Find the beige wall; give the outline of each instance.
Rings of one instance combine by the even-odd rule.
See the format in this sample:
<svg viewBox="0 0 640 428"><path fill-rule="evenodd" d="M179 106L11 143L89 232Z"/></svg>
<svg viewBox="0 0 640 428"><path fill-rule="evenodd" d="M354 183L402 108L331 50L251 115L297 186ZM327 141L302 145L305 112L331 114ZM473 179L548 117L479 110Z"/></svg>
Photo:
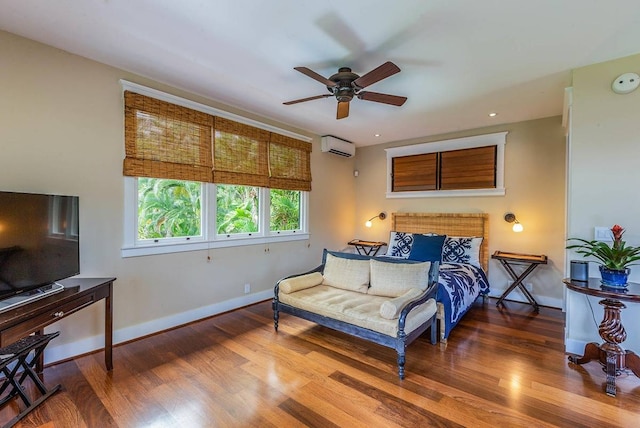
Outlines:
<svg viewBox="0 0 640 428"><path fill-rule="evenodd" d="M353 235L353 206L355 186L352 180L353 160L321 153L318 136L313 136L312 171L313 179L310 200L310 240L270 245L268 254L263 245L210 250L211 262L207 262L207 253L203 251L122 259L120 255L123 238L123 191L122 160L124 156L122 91L118 79L125 79L295 132L304 132L148 80L5 32L0 32L0 146L0 190L70 194L80 195L81 276L116 276L114 295L114 325L116 342L125 340L268 297L276 280L283 276L315 267L320 261L322 248L341 248ZM49 361L101 347L103 314L102 305L95 305L51 326L63 332L46 354ZM251 283L253 296L243 295L244 283Z"/></svg>
<svg viewBox="0 0 640 428"><path fill-rule="evenodd" d="M562 305L563 288L561 281L564 269L565 167L565 140L560 116L543 119L442 135L361 148L357 149L355 166L359 173L356 181L356 236L363 239L388 241L390 226L389 220L374 222L371 229L364 228L364 221L381 211L392 212L485 212L490 214L490 254L497 250L535 254L546 254L549 258L549 264L541 267L526 280L533 284L533 292L539 303L558 307ZM505 196L386 199L386 148L497 132L508 131L505 153ZM499 264L495 261L490 261L489 278L493 295L500 295L510 279ZM503 219L505 212L513 212L524 227L523 233L514 233ZM510 298L517 298L519 293L513 293Z"/></svg>
<svg viewBox="0 0 640 428"><path fill-rule="evenodd" d="M640 170L637 165L640 158L640 89L625 95L615 94L610 87L615 78L626 72L640 72L640 54L616 60L584 67L573 71L573 102L571 112L571 134L569 170L569 183L570 189L568 217L568 236L592 239L594 226L609 227L617 223L626 229L624 237L629 245L640 246L640 200L637 195L640 182ZM567 296L567 351L582 353L584 342L601 342L596 325L602 318L602 307L597 303L600 299L569 292ZM640 331L636 327L640 318L640 305L629 303L621 315L627 328L628 338L624 346L640 352ZM640 266L631 267L630 281L640 282ZM590 263L590 276L599 277L596 263ZM574 253L568 257L579 259Z"/></svg>

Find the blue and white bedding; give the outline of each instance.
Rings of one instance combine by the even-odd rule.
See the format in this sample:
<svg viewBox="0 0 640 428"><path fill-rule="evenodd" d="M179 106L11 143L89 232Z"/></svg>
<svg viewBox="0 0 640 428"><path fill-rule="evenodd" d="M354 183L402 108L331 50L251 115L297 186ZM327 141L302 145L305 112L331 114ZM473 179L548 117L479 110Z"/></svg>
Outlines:
<svg viewBox="0 0 640 428"><path fill-rule="evenodd" d="M457 324L473 303L480 295L485 295L489 293L489 284L486 275L482 269L470 264L462 263L449 263L445 262L440 265L439 279L438 282L437 302L442 303L444 310L444 326L441 325L441 329L445 329L443 335L446 340L453 327Z"/></svg>

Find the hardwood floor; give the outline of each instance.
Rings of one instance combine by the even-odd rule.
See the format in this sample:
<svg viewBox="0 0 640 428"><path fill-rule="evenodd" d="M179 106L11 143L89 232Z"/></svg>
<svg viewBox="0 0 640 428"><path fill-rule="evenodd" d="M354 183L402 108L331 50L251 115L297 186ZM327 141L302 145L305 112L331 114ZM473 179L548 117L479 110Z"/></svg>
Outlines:
<svg viewBox="0 0 640 428"><path fill-rule="evenodd" d="M507 308L499 311L491 299L485 305L478 301L450 336L447 346L429 344L428 333L407 348L407 379L398 380L395 351L365 342L285 314L281 315L279 333L274 332L269 301L115 347L113 371L106 373L101 352L45 368L44 376L46 385L63 384L63 389L27 416L18 427L109 427L316 426L320 427L501 426L549 427L638 426L640 409L640 380L632 374L619 377L617 398L604 395L605 375L596 361L583 366L569 365L563 351L564 313L544 307L537 316L528 305L506 301ZM15 403L0 411L0 423L4 423L16 413Z"/></svg>

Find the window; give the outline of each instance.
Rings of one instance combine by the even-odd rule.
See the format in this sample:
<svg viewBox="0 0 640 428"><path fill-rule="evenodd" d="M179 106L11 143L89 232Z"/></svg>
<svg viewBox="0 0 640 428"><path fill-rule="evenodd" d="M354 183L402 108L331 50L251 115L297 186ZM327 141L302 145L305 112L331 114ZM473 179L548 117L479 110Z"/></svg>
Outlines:
<svg viewBox="0 0 640 428"><path fill-rule="evenodd" d="M387 198L462 196L475 196L504 195L504 147L506 143L506 132L498 133L387 149Z"/></svg>
<svg viewBox="0 0 640 428"><path fill-rule="evenodd" d="M122 252L124 257L241 245L257 244L289 240L308 239L308 193L311 189L310 158L311 146L308 138L249 121L205 106L123 81L125 105L125 158L123 168L125 179L125 240Z"/></svg>

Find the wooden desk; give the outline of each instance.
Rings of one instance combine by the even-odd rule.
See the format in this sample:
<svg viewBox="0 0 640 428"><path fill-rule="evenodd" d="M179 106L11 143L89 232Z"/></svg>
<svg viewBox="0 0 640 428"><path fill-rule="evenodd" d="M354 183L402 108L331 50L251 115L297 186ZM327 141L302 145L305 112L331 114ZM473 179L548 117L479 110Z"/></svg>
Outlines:
<svg viewBox="0 0 640 428"><path fill-rule="evenodd" d="M539 306L534 298L524 285L523 281L538 265L547 263L547 255L532 255L497 251L492 255L492 259L498 259L505 269L514 281L511 285L500 297L496 303L497 306L504 305L503 300L518 286L533 307L535 312L539 312ZM513 269L512 264L523 264L528 265L520 275L516 274L515 270Z"/></svg>
<svg viewBox="0 0 640 428"><path fill-rule="evenodd" d="M112 337L113 333L112 320L113 309L112 304L112 295L114 278L74 278L58 282L66 286L64 290L55 294L9 310L0 314L0 349L32 333L42 334L45 327L86 307L103 299L105 300L105 365L108 371L113 369L112 358ZM37 365L37 372L41 374L43 367L43 359L41 355Z"/></svg>
<svg viewBox="0 0 640 428"><path fill-rule="evenodd" d="M355 239L348 242L348 245L351 245L355 247L358 253L362 255L375 256L381 247L388 244L384 242L366 241Z"/></svg>
<svg viewBox="0 0 640 428"><path fill-rule="evenodd" d="M604 317L599 326L599 335L606 342L600 345L594 342L587 344L582 357L568 356L569 361L576 364L584 364L593 360L599 360L607 375L606 388L607 395L616 396L615 378L628 368L637 376L640 376L640 357L631 351L623 349L620 345L625 341L627 336L621 320L621 310L626 307L621 301L640 302L640 284L629 282L626 290L613 289L602 286L600 278L589 278L589 281L579 281L568 279L562 280L568 289L579 293L604 298L598 303L604 307Z"/></svg>

